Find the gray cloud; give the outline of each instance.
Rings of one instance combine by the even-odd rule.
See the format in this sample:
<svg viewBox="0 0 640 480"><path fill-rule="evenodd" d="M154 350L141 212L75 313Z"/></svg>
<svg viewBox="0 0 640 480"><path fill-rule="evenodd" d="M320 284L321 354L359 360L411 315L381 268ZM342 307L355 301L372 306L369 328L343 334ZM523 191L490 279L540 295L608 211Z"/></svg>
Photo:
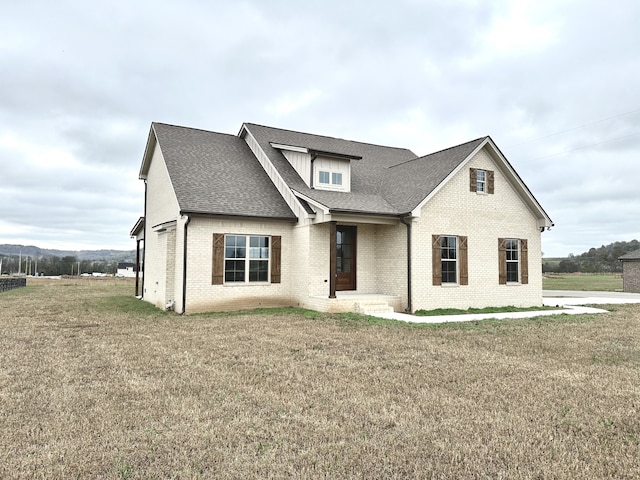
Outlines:
<svg viewBox="0 0 640 480"><path fill-rule="evenodd" d="M16 2L3 8L0 44L0 196L11 199L0 206L0 241L70 248L91 246L133 248L127 233L143 209L143 185L136 178L151 120L235 133L244 120L406 148L423 154L490 133L558 226L542 235L545 255L579 253L599 244L640 237L640 195L635 185L640 175L640 93L634 83L640 72L640 58L634 53L640 37L635 21L640 15L640 5L630 0L618 2L615 9L601 2L438 1L434 2L294 2L290 0L225 2L116 1L92 4L65 0L57 2Z"/></svg>

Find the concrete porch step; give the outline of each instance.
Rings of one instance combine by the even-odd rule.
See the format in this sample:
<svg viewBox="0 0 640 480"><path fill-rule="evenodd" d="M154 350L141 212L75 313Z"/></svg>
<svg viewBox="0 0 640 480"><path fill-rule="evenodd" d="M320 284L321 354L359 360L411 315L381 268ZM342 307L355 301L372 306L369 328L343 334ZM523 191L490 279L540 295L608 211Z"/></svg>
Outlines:
<svg viewBox="0 0 640 480"><path fill-rule="evenodd" d="M357 313L361 313L365 315L369 315L379 313L394 312L394 308L389 305L388 302L380 301L373 301L369 302L358 302L356 305L356 309Z"/></svg>

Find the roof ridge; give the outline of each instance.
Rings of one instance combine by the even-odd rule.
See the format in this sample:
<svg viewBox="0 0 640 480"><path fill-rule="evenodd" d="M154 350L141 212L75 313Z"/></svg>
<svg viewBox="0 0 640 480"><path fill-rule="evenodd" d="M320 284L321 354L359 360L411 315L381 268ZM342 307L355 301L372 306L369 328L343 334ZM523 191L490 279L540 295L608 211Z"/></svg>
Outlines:
<svg viewBox="0 0 640 480"><path fill-rule="evenodd" d="M488 135L483 137L479 137L475 139L456 145L439 150L428 154L404 161L388 167L386 168L391 168L409 163L414 161L423 159L430 156L445 152L446 151L457 148L476 142L480 140L485 140L490 138Z"/></svg>
<svg viewBox="0 0 640 480"><path fill-rule="evenodd" d="M286 132L299 134L325 138L326 139L337 140L352 143L392 149L408 151L413 153L411 150L405 147L397 147L386 145L378 144L356 140L352 140L343 138L320 134L318 134L289 129L276 127L265 125L248 122L244 122L243 125L251 125L259 127L283 131Z"/></svg>
<svg viewBox="0 0 640 480"><path fill-rule="evenodd" d="M184 126L182 125L178 125L161 122L152 122L152 125L159 125L189 130L197 131L214 134L219 135L223 135L232 137L236 138L237 136L233 134L223 132L219 132L211 130L207 130L202 128Z"/></svg>

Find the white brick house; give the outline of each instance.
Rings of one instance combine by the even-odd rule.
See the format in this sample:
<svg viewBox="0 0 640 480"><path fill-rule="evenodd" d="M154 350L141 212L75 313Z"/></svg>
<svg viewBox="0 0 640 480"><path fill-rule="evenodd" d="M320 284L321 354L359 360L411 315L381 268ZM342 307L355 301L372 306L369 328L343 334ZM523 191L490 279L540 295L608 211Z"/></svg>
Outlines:
<svg viewBox="0 0 640 480"><path fill-rule="evenodd" d="M524 306L541 305L542 297L540 234L554 224L489 136L422 157L406 149L387 147L245 123L237 136L163 124L152 123L139 175L146 185L144 223L139 236L144 239L142 298L162 308L171 307L180 313L276 306L298 306L325 311L368 311L387 308L410 311L447 307Z"/></svg>

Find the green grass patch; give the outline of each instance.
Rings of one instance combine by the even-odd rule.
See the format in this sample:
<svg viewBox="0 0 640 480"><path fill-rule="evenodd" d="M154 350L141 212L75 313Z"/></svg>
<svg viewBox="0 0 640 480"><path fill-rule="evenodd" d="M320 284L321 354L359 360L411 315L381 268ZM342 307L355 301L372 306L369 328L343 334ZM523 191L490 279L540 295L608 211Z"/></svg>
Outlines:
<svg viewBox="0 0 640 480"><path fill-rule="evenodd" d="M427 310L419 310L415 312L415 316L431 316L452 315L475 314L491 314L495 313L518 312L549 310L556 310L559 308L557 307L537 306L525 307L506 306L504 307L471 308L464 310L451 308Z"/></svg>
<svg viewBox="0 0 640 480"><path fill-rule="evenodd" d="M614 292L623 290L622 274L587 274L577 273L575 274L545 274L543 281L543 289L548 290L565 290L588 291L609 291Z"/></svg>

